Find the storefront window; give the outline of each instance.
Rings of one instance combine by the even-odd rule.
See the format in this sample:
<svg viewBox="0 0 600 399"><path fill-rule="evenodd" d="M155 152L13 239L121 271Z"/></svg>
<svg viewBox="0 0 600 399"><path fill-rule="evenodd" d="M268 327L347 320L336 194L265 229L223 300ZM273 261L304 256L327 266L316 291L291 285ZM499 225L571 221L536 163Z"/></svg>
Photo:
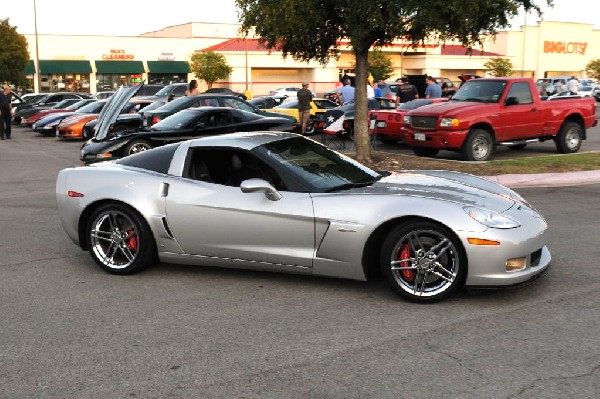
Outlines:
<svg viewBox="0 0 600 399"><path fill-rule="evenodd" d="M148 84L161 84L166 85L176 83L187 83L187 74L172 74L152 73L148 73Z"/></svg>
<svg viewBox="0 0 600 399"><path fill-rule="evenodd" d="M96 87L96 92L103 91L108 91L117 90L121 86L125 86L139 84L142 80L142 74L97 74Z"/></svg>
<svg viewBox="0 0 600 399"><path fill-rule="evenodd" d="M60 74L41 74L41 85L40 92L83 92L90 93L90 83L89 85L90 78L89 74L80 74L64 73Z"/></svg>

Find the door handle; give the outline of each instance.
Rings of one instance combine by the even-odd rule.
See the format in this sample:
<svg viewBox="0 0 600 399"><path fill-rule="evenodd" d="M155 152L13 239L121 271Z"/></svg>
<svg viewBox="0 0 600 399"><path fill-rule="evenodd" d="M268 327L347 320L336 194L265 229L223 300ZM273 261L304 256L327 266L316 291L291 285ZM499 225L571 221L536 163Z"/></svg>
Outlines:
<svg viewBox="0 0 600 399"><path fill-rule="evenodd" d="M160 196L162 197L164 197L168 196L169 187L169 183L163 182L162 181L160 188Z"/></svg>

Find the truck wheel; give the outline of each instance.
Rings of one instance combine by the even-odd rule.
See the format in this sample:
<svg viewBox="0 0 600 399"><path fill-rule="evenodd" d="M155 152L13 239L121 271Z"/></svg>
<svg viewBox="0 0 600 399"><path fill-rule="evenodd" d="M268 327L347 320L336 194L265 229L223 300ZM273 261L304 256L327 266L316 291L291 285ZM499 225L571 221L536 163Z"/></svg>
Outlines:
<svg viewBox="0 0 600 399"><path fill-rule="evenodd" d="M493 139L488 131L481 129L472 129L464 143L462 149L463 158L468 161L485 161L489 159L493 153L494 147Z"/></svg>
<svg viewBox="0 0 600 399"><path fill-rule="evenodd" d="M556 144L558 152L564 154L577 152L581 148L583 134L582 127L578 123L572 122L566 122L561 128L558 134L555 139Z"/></svg>
<svg viewBox="0 0 600 399"><path fill-rule="evenodd" d="M433 148L419 147L413 147L412 149L415 154L416 155L420 157L427 157L432 158L436 156L438 154L439 150Z"/></svg>

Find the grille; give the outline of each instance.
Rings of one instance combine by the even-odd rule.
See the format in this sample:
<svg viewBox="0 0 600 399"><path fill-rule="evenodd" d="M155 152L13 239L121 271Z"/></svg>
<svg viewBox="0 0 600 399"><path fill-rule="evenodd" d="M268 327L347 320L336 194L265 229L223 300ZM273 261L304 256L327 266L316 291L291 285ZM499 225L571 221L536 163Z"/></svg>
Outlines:
<svg viewBox="0 0 600 399"><path fill-rule="evenodd" d="M542 251L541 247L540 249L532 253L531 254L531 266L538 266L541 258Z"/></svg>
<svg viewBox="0 0 600 399"><path fill-rule="evenodd" d="M411 116L411 126L416 128L433 129L436 127L437 119L437 117L425 116Z"/></svg>

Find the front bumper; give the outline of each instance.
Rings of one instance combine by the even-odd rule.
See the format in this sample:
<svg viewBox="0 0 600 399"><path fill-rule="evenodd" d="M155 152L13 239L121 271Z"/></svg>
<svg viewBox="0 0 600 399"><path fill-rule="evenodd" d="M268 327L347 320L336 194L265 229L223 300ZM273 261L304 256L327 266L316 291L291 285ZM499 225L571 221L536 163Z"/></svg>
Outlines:
<svg viewBox="0 0 600 399"><path fill-rule="evenodd" d="M460 149L462 146L468 134L469 130L454 130L450 131L446 130L420 131L408 128L404 128L403 141L409 145L415 147L422 147L442 149Z"/></svg>

